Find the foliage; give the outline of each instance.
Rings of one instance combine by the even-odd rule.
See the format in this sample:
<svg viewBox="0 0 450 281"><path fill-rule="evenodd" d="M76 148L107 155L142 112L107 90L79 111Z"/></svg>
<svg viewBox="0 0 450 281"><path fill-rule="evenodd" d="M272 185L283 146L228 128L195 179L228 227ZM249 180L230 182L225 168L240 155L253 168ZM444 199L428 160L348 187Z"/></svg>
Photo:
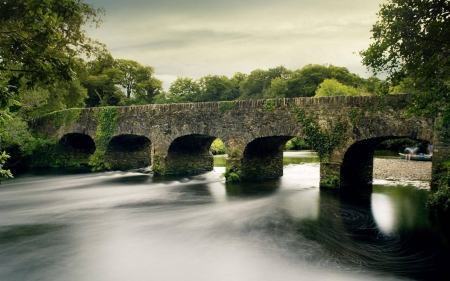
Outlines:
<svg viewBox="0 0 450 281"><path fill-rule="evenodd" d="M153 103L157 100L162 101L156 97L162 93L162 81L154 77L154 69L150 66L144 66L133 60L115 59L107 51L98 56L96 60L88 62L80 78L83 86L87 88L88 94L87 107L102 106L115 106L122 105L145 104Z"/></svg>
<svg viewBox="0 0 450 281"><path fill-rule="evenodd" d="M258 69L253 71L248 75L238 72L233 77L229 78L225 76L209 75L197 79L178 77L170 86L168 93L160 92L152 100L153 103L203 102L212 101L226 101L250 99L265 99L280 98L309 97L313 96L321 83L326 79L334 79L343 85L340 87L346 89L345 94L354 94L355 88L358 94L375 94L383 91L387 92L382 81L375 77L364 79L355 74L349 72L347 68L330 65L307 65L301 69L293 71L281 66L266 70Z"/></svg>
<svg viewBox="0 0 450 281"><path fill-rule="evenodd" d="M35 149L35 138L29 131L27 123L19 118L18 116L13 116L5 125L5 131L6 133L2 140L2 146L8 150L12 150L15 146L19 152L19 155L14 155L14 158L23 157L32 154Z"/></svg>
<svg viewBox="0 0 450 281"><path fill-rule="evenodd" d="M390 82L395 86L404 81L408 81L406 89L412 95L413 101L409 111L416 114L431 114L435 116L450 114L450 95L450 47L450 2L445 0L424 1L420 0L389 0L382 5L378 14L379 20L371 27L374 41L366 50L360 52L363 64L376 73L386 73Z"/></svg>
<svg viewBox="0 0 450 281"><path fill-rule="evenodd" d="M151 103L154 97L162 91L162 82L154 77L154 68L150 66L143 66L137 62L132 60L117 59L115 62L115 67L120 70L122 75L119 79L119 83L126 91L127 98L130 99L132 95L140 101L144 103Z"/></svg>
<svg viewBox="0 0 450 281"><path fill-rule="evenodd" d="M170 98L168 97L168 93L167 93L164 91L161 92L153 98L153 103L156 104L165 104L170 102Z"/></svg>
<svg viewBox="0 0 450 281"><path fill-rule="evenodd" d="M157 79L152 75L150 75L147 80L143 80L138 83L136 87L136 92L134 98L134 102L137 104L144 104L155 103L155 98L163 92L162 87L163 83L161 80Z"/></svg>
<svg viewBox="0 0 450 281"><path fill-rule="evenodd" d="M221 113L225 113L226 111L231 110L234 108L236 102L234 101L223 101L225 102L220 102L219 105L219 110Z"/></svg>
<svg viewBox="0 0 450 281"><path fill-rule="evenodd" d="M96 147L96 151L91 156L89 160L89 165L92 166L94 171L106 170L110 170L110 165L105 160L105 155L110 141L114 133L117 119L118 112L117 107L104 107L100 108L97 114L98 126L95 138Z"/></svg>
<svg viewBox="0 0 450 281"><path fill-rule="evenodd" d="M295 138L290 139L286 144L284 150L300 150L311 149L303 138L293 137Z"/></svg>
<svg viewBox="0 0 450 281"><path fill-rule="evenodd" d="M233 158L235 158L239 156L239 153L237 149L233 149L232 151L228 153L228 157Z"/></svg>
<svg viewBox="0 0 450 281"><path fill-rule="evenodd" d="M229 167L226 167L226 169L225 173L221 176L225 177L226 181L229 182L240 182L241 180L241 179L239 175L239 170L237 166L233 165Z"/></svg>
<svg viewBox="0 0 450 281"><path fill-rule="evenodd" d="M335 188L340 187L341 184L340 179L338 176L332 175L331 175L324 177L320 182L320 186L326 188Z"/></svg>
<svg viewBox="0 0 450 281"><path fill-rule="evenodd" d="M163 163L164 160L163 155L159 154L155 154L153 157L152 170L153 171L155 175L162 175L165 173L165 169Z"/></svg>
<svg viewBox="0 0 450 281"><path fill-rule="evenodd" d="M18 111L19 115L26 120L47 114L54 111L65 110L63 109L77 107L79 108L84 107L87 96L87 90L81 86L79 80L75 80L71 81L59 81L53 86L46 86L48 87L38 86L33 88L22 90L22 97L20 101L21 105Z"/></svg>
<svg viewBox="0 0 450 281"><path fill-rule="evenodd" d="M67 110L59 111L48 114L48 118L51 118L55 127L60 128L63 126L69 126L74 123L78 120L81 114L82 109L77 108L73 108Z"/></svg>
<svg viewBox="0 0 450 281"><path fill-rule="evenodd" d="M95 138L95 141L97 149L102 151L106 151L111 138L114 133L117 119L118 111L117 107L104 107L100 108L97 114L98 123L98 127Z"/></svg>
<svg viewBox="0 0 450 281"><path fill-rule="evenodd" d="M115 69L105 69L102 74L98 75L92 75L87 77L83 82L83 86L87 88L88 94L87 105L88 107L99 106L110 106L125 105L125 94L115 85L119 83L120 76L123 74L119 70Z"/></svg>
<svg viewBox="0 0 450 281"><path fill-rule="evenodd" d="M280 77L275 77L271 82L270 87L270 91L272 95L272 97L277 98L282 98L287 96L289 91L289 89L287 83L288 80L284 78Z"/></svg>
<svg viewBox="0 0 450 281"><path fill-rule="evenodd" d="M354 96L358 95L358 91L354 88L353 87L344 85L335 79L325 79L318 87L316 91L315 97L332 96Z"/></svg>
<svg viewBox="0 0 450 281"><path fill-rule="evenodd" d="M276 101L274 100L266 100L263 106L263 110L267 112L271 112L275 110L277 106Z"/></svg>
<svg viewBox="0 0 450 281"><path fill-rule="evenodd" d="M3 148L9 152L10 160L8 163L8 167L14 168L15 167L19 167L30 163L24 163L29 157L34 155L38 151L46 153L46 157L49 157L49 151L46 147L48 140L35 136L29 130L27 122L23 121L18 115L12 115L12 118L6 122L2 142ZM60 123L65 122L60 118L58 120Z"/></svg>
<svg viewBox="0 0 450 281"><path fill-rule="evenodd" d="M68 81L75 78L75 73L79 63L79 57L89 57L99 52L105 47L101 44L90 39L82 27L88 25L98 26L101 21L99 17L103 10L97 9L81 0L4 0L0 4L0 121L8 119L9 115L7 109L20 106L19 100L25 96L19 92L25 89L35 90L42 85L50 86L59 81ZM39 89L28 103L24 114L26 118L30 117L36 106L40 108L44 105L49 105L45 113L56 108L60 107L59 100L54 98L50 89ZM0 167L1 174L7 172ZM43 98L38 96L44 94Z"/></svg>
<svg viewBox="0 0 450 281"><path fill-rule="evenodd" d="M1 185L1 180L7 178L13 178L12 174L10 170L7 170L3 169L3 165L4 166L6 162L10 157L4 150L1 154L0 152L0 183Z"/></svg>
<svg viewBox="0 0 450 281"><path fill-rule="evenodd" d="M0 80L2 85L0 95L3 107L5 100L10 99L14 92L16 95L24 78L28 85L34 85L39 82L45 84L60 80L73 80L77 62L76 58L82 56L90 56L100 51L104 46L90 39L82 27L89 24L98 25L101 21L98 15L102 13L102 9L95 9L92 5L84 3L83 0L49 0L43 1L31 0L5 0L0 3L0 47Z"/></svg>
<svg viewBox="0 0 450 281"><path fill-rule="evenodd" d="M201 77L198 82L200 89L199 95L196 99L196 101L203 102L209 101L232 100L239 96L239 92L238 87L233 80L225 76L211 75L206 75L208 76Z"/></svg>
<svg viewBox="0 0 450 281"><path fill-rule="evenodd" d="M310 97L314 96L320 84L327 79L334 79L344 85L354 87L361 87L365 85L365 80L356 75L349 72L347 68L334 66L335 65L325 65L309 64L301 69L293 72L290 78L286 81L287 87L286 97Z"/></svg>
<svg viewBox="0 0 450 281"><path fill-rule="evenodd" d="M169 88L169 93L168 97L171 102L191 102L198 98L200 94L200 87L198 83L194 79L190 78L186 78L178 77L171 85Z"/></svg>
<svg viewBox="0 0 450 281"><path fill-rule="evenodd" d="M317 120L314 118L306 114L305 110L293 107L292 106L291 111L294 115L296 119L303 127L303 131L306 135L305 141L309 147L317 152L319 157L322 162L326 163L328 162L328 158L336 147L339 145L343 130L344 124L340 122L334 123L331 131L326 129L322 130Z"/></svg>
<svg viewBox="0 0 450 281"><path fill-rule="evenodd" d="M401 139L393 139L387 140L379 144L376 148L376 150L388 150L398 152L403 152L404 149L408 147L414 147L417 145L417 141L411 139L403 138Z"/></svg>
<svg viewBox="0 0 450 281"><path fill-rule="evenodd" d="M226 152L226 148L224 144L220 139L216 138L211 145L210 150L212 154L216 155L225 154Z"/></svg>
<svg viewBox="0 0 450 281"><path fill-rule="evenodd" d="M432 174L431 191L428 197L427 204L430 208L443 211L450 211L450 165L448 165L444 164L439 164L437 167L433 168Z"/></svg>
<svg viewBox="0 0 450 281"><path fill-rule="evenodd" d="M259 69L252 71L242 82L240 87L242 95L241 93L240 99L248 99L269 98L271 97L270 90L271 83L273 79L278 78L285 78L289 77L291 71L287 69L283 66L278 67L269 69L267 71Z"/></svg>
<svg viewBox="0 0 450 281"><path fill-rule="evenodd" d="M360 52L363 59L363 64L376 73L387 73L389 82L394 86L394 90L400 92L407 91L412 97L412 104L409 108L409 113L423 115L441 116L441 125L437 127L442 130L444 137L450 137L449 129L450 125L450 22L450 2L446 0L425 1L421 0L389 0L382 5L378 14L379 20L373 25L372 30L374 42L365 50ZM448 171L438 166L433 173L433 177L438 183L432 183L432 190L429 200L429 206L438 209L449 209L450 203L449 181Z"/></svg>

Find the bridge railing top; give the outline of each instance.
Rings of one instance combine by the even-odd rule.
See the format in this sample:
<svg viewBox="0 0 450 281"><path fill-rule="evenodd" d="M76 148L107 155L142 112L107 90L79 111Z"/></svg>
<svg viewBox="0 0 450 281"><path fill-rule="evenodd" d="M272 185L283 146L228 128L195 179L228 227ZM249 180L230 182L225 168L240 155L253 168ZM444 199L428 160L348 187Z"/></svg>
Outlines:
<svg viewBox="0 0 450 281"><path fill-rule="evenodd" d="M345 96L323 97L318 98L314 97L283 98L275 99L244 100L230 101L203 102L193 103L152 104L136 106L118 106L118 111L123 113L131 111L138 112L145 112L153 110L165 112L166 111L178 111L204 109L219 110L221 103L233 103L232 108L238 109L261 108L270 100L274 102L277 106L289 106L293 105L297 107L308 106L322 106L357 107L361 107L367 104L374 103L383 99L388 103L385 104L390 104L396 101L409 101L409 95L389 95L382 98L377 96ZM82 110L87 114L98 111L101 108L95 107L90 108L83 108ZM47 115L51 115L54 113L50 113L34 119L39 119ZM32 123L35 121L33 120L28 121Z"/></svg>
<svg viewBox="0 0 450 281"><path fill-rule="evenodd" d="M409 101L409 95L389 95L385 97L371 96L344 96L322 97L309 97L287 98L270 99L248 100L226 101L207 102L189 103L156 104L151 104L139 106L118 107L126 111L130 109L147 111L148 110L168 111L173 110L184 110L188 109L192 110L199 109L219 109L221 103L234 103L234 108L260 108L270 100L275 102L277 106L287 105L303 106L337 105L342 106L363 106L366 104L385 99L388 101L401 100L405 100Z"/></svg>

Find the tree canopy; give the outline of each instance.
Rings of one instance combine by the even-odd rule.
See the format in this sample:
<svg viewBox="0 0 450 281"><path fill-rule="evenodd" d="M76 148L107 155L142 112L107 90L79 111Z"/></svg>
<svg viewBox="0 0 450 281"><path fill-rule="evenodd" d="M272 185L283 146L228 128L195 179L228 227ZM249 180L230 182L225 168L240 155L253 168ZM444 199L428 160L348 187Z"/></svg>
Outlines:
<svg viewBox="0 0 450 281"><path fill-rule="evenodd" d="M443 113L444 121L450 122L450 7L450 2L446 0L389 0L382 5L378 14L379 20L372 26L373 42L366 50L360 52L363 59L363 64L376 73L387 73L389 81L396 85L407 77L412 83L408 83L410 91L414 92L413 97L414 105L409 110L414 113L438 115Z"/></svg>
<svg viewBox="0 0 450 281"><path fill-rule="evenodd" d="M89 38L82 27L87 24L98 25L101 20L98 16L102 13L102 9L96 9L91 5L85 3L81 0L6 0L0 2L0 70L3 79L13 80L25 76L31 82L43 81L48 82L57 79L71 80L75 74L74 69L77 62L76 58L82 55L89 56L103 48L101 44Z"/></svg>
<svg viewBox="0 0 450 281"><path fill-rule="evenodd" d="M65 108L59 102L64 99L69 103L75 105L81 105L79 97L84 98L85 93L76 82L72 84L59 84L63 91L56 91L54 86L52 90L50 86L74 80L81 57L89 57L103 50L105 46L88 37L86 31L82 28L86 25L97 26L101 21L102 9L97 9L81 0L2 0L0 6L0 143L7 135L4 125L6 121L11 121L7 110L12 107L20 107L19 101L25 95L19 95L20 91L27 94L26 99L27 115L35 107L41 107L46 105L54 110ZM9 156L5 153L0 153L0 178L10 176L9 171L3 169L4 162Z"/></svg>
<svg viewBox="0 0 450 281"><path fill-rule="evenodd" d="M344 85L335 79L325 79L319 86L317 90L316 91L315 97L332 96L354 96L358 95L358 91L354 88L353 87Z"/></svg>

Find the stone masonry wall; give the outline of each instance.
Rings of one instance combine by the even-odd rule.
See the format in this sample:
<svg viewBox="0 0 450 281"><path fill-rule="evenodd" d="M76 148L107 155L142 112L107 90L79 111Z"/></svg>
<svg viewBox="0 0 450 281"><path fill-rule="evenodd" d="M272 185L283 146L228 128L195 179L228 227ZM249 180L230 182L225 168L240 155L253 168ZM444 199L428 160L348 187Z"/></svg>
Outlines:
<svg viewBox="0 0 450 281"><path fill-rule="evenodd" d="M170 149L175 140L191 135L204 136L211 140L218 137L223 141L230 156L227 166L234 165L241 174L241 178L248 180L278 176L282 175L282 164L279 160L279 154L263 154L268 147L281 145L273 139L286 140L295 136L303 138L311 137L311 126L302 122L292 109L302 110L306 116L318 124L315 130L324 136L333 137L332 131L339 140L337 145L331 147L331 153L321 161L321 178L333 182L333 177L342 178L341 169L347 158L353 162L360 161L358 157L348 158L347 152L349 148L358 143L374 139L373 143L391 138L406 137L416 139L433 140L433 120L425 117L406 117L401 114L409 103L408 95L393 95L382 99L374 96L306 98L197 103L152 105L117 108L117 117L113 137L123 135L143 136L151 141L151 157L157 160L158 170L169 173L195 173L211 169L211 157L202 152L197 152L198 160L188 160L194 158L194 154L176 152ZM99 108L82 109L79 118L71 122L56 125L55 116L51 114L31 121L30 126L37 133L56 140L69 133L79 133L89 135L94 139L98 125L95 115ZM350 164L355 175L362 175L359 181L364 182L369 179L369 165ZM257 140L261 141L250 158L245 152L248 145ZM366 171L357 171L359 166L366 166ZM185 166L192 166L192 171L186 171ZM253 157L260 152L261 157Z"/></svg>

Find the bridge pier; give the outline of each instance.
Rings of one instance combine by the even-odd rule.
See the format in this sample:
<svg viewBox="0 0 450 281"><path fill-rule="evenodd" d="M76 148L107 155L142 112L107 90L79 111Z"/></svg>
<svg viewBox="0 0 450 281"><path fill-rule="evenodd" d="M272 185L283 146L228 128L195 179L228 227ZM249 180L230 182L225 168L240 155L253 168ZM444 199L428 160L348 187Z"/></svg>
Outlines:
<svg viewBox="0 0 450 281"><path fill-rule="evenodd" d="M198 174L204 172L213 170L214 164L214 159L212 154L208 153L201 154L189 153L172 153L164 157L164 175L183 175Z"/></svg>
<svg viewBox="0 0 450 281"><path fill-rule="evenodd" d="M347 188L366 189L372 187L373 175L373 158L375 147L385 139L382 138L376 138L355 142L347 148L347 144L342 145L335 150L330 157L330 162L320 164L320 187L329 188Z"/></svg>
<svg viewBox="0 0 450 281"><path fill-rule="evenodd" d="M228 181L238 180L243 181L247 181L277 178L283 176L283 149L287 141L293 137L291 136L276 136L272 137L267 137L257 138L247 144L242 143L236 148L236 144L232 147L227 148L231 151L227 159L227 172L231 172L235 174L230 177L226 176Z"/></svg>
<svg viewBox="0 0 450 281"><path fill-rule="evenodd" d="M38 135L49 140L58 142L66 135L71 135L62 141L62 150L67 150L68 158L72 157L72 148L78 149L78 136L87 135L95 142L95 146L91 143L86 145L89 149L73 156L85 162L89 158L89 165L99 169L127 169L151 164L156 174L195 174L213 169L213 157L208 151L213 140L218 137L224 141L229 155L226 171L245 181L279 177L283 175L282 148L289 139L295 136L314 139L321 147L333 146L334 152L321 165L321 187L336 187L365 184L372 181L373 164L371 147L379 140L404 137L415 139L431 140L435 131L433 118L423 116L406 117L402 115L409 104L409 96L390 95L382 98L374 96L306 98L179 104L149 105L132 107L73 109L53 113L29 121L30 128ZM439 158L441 148L448 151L448 146L433 139L436 148L435 159ZM45 158L39 166L52 164ZM449 155L442 154L442 159L449 159ZM335 147L338 138L340 147ZM59 161L61 157L53 157Z"/></svg>
<svg viewBox="0 0 450 281"><path fill-rule="evenodd" d="M234 173L235 175L228 178L227 176L227 181L247 181L268 179L281 177L283 174L283 156L282 152L275 155L268 157L254 157L250 158L240 157L227 158L226 163L227 171Z"/></svg>
<svg viewBox="0 0 450 281"><path fill-rule="evenodd" d="M320 187L329 188L333 189L340 188L341 172L341 163L320 163L320 184L319 182Z"/></svg>

